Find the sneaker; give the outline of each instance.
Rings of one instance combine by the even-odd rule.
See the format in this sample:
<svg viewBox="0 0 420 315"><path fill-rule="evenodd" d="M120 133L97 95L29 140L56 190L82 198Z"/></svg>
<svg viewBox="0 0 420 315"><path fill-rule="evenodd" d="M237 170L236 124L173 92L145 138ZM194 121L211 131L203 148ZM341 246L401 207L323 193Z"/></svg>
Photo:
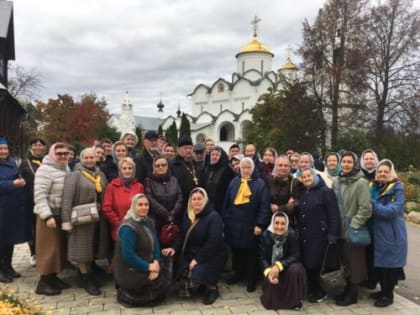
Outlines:
<svg viewBox="0 0 420 315"><path fill-rule="evenodd" d="M30 266L35 267L36 265L36 257L37 256L33 255L29 257L29 262Z"/></svg>

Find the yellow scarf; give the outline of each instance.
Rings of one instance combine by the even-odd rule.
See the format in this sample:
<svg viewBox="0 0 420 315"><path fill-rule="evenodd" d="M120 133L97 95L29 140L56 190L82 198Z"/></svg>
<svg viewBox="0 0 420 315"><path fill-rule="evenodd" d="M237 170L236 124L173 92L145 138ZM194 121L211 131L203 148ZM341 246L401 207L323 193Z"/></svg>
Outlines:
<svg viewBox="0 0 420 315"><path fill-rule="evenodd" d="M34 160L31 160L32 163L37 165L40 166L41 166L42 162L38 160L32 159Z"/></svg>
<svg viewBox="0 0 420 315"><path fill-rule="evenodd" d="M101 179L100 175L98 175L95 177L90 174L87 172L83 170L81 170L82 174L95 185L95 188L97 193L101 193L102 192Z"/></svg>
<svg viewBox="0 0 420 315"><path fill-rule="evenodd" d="M250 196L252 195L248 182L251 179L245 178L241 178L241 184L239 188L236 196L234 201L234 205L241 205L246 204L250 202Z"/></svg>

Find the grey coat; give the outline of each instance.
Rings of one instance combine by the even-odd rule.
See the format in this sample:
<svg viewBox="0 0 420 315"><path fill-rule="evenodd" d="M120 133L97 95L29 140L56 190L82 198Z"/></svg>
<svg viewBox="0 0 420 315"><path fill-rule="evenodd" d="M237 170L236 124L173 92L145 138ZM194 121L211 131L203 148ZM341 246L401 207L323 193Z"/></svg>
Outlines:
<svg viewBox="0 0 420 315"><path fill-rule="evenodd" d="M95 202L100 203L107 183L105 175L101 172L97 170L93 172L86 169L81 165L77 165L72 173L66 176L64 184L64 189L62 207L62 230L71 231L68 240L68 260L78 262L89 262L94 260L97 252L104 253L103 247L109 246L107 240L100 237L98 247L94 247L94 236L96 223L92 223L75 226L71 225L71 212L73 207L84 204ZM102 194L97 195L94 184L82 174L81 170L87 171L93 175L99 174L101 178ZM107 233L98 233L101 235Z"/></svg>

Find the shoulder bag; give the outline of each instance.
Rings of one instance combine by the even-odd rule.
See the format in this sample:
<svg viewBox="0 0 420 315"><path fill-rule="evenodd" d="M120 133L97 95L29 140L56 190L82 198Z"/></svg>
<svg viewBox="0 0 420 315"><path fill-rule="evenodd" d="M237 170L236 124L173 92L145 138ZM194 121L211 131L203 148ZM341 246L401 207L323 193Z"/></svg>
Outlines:
<svg viewBox="0 0 420 315"><path fill-rule="evenodd" d="M328 244L325 251L321 268L320 273L320 284L323 290L329 294L336 295L343 293L347 283L346 278L346 273L343 265L342 264L340 254L336 251L339 263L339 269L332 271L328 272L324 272L325 268L326 260L329 248L330 248L331 244Z"/></svg>

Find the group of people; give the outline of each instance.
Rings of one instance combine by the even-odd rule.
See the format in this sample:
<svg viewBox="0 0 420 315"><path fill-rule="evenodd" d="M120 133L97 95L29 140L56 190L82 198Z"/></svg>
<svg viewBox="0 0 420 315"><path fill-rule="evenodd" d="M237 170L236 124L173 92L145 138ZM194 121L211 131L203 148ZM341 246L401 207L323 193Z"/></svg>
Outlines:
<svg viewBox="0 0 420 315"><path fill-rule="evenodd" d="M13 245L28 242L32 261L40 277L34 292L44 295L55 295L71 286L58 277L67 263L76 266L79 286L92 296L102 293L95 272L98 268L94 260L107 259L108 273L114 275L118 302L128 307L156 304L163 299L169 287L175 283L180 297L187 298L200 293L204 304L212 304L219 297L218 284L226 270L231 269L231 274L225 280L227 284L244 283L248 292L256 291L258 280L263 279L261 302L266 309L301 309L305 299L312 303L322 302L327 293L320 282L320 273L345 266L347 284L343 291L334 297L337 305L346 306L357 303L359 287L363 285L373 290L380 283L380 290L371 294L375 306L384 307L393 303L393 290L398 281L403 280L407 254L407 238L404 217L404 193L392 162L387 159L379 161L375 152L369 148L359 157L351 151L329 152L322 161L307 152L299 153L289 150L280 156L273 147L264 148L260 157L254 144L247 144L242 151L236 143L226 152L211 139L194 145L190 136L181 136L176 147L167 143L154 131L147 131L143 136L143 152L136 154L137 136L130 132L123 134L118 142L105 139L81 151L78 160L75 148L62 141L51 145L46 155L46 142L39 137L30 141L30 153L18 166L10 156L6 139L0 136L0 282L8 283L21 275L12 268ZM367 247L351 243L348 236L349 228L357 231L366 228L369 232L372 242ZM80 209L88 209L83 218L79 218Z"/></svg>

